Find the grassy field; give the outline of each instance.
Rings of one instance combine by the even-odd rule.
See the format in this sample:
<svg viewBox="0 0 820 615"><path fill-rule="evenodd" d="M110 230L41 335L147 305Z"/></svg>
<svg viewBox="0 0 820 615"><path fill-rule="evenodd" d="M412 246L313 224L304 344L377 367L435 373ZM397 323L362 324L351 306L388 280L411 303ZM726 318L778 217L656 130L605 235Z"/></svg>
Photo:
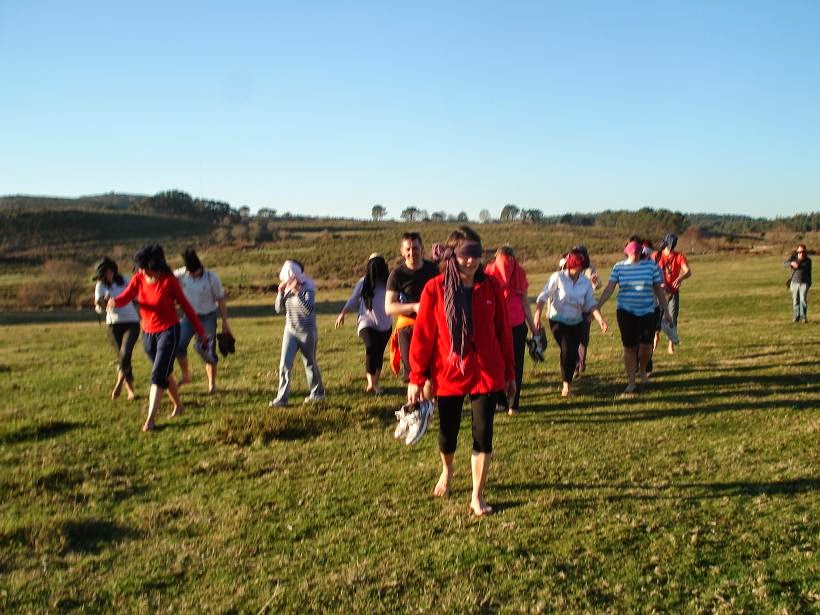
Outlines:
<svg viewBox="0 0 820 615"><path fill-rule="evenodd" d="M116 369L103 330L90 315L83 323L20 317L0 330L0 608L4 612L307 612L742 612L807 613L820 609L820 412L820 381L817 374L818 324L792 325L783 267L772 257L692 258L695 275L683 287L680 352L673 357L659 352L651 388L633 400L617 398L624 385L618 331L603 336L593 330L588 371L572 400L560 399L557 352L551 344L546 364L527 364L520 417L498 416L488 496L497 513L480 521L469 515L469 415L464 416L453 495L441 501L430 494L440 471L435 430L412 449L392 440L393 414L404 396L400 382L389 378L383 397L363 396L363 350L351 321L339 332L332 325L345 290L325 291L320 297L320 362L329 396L324 405L271 410L283 321L262 304L233 306L238 353L221 362L221 394L206 396L199 359L193 358L196 381L182 392L189 412L177 419L161 418L156 433L142 435L149 366L139 348L134 351L139 401L108 400ZM306 394L304 376L297 361L294 399ZM531 272L533 296L547 274ZM604 310L614 324L614 301Z"/></svg>

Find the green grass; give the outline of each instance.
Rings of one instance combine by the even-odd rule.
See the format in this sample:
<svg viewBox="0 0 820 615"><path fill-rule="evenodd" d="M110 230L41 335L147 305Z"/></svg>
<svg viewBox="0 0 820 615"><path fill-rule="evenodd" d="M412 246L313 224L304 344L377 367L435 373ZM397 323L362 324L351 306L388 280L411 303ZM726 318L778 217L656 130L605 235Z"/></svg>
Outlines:
<svg viewBox="0 0 820 615"><path fill-rule="evenodd" d="M816 612L820 603L820 454L820 382L817 377L818 324L792 325L782 267L770 258L691 259L695 276L683 286L680 353L673 357L658 352L651 390L630 401L615 397L624 385L618 334L593 332L588 371L573 400L560 400L556 349L551 344L546 364L527 364L521 416L498 415L488 497L498 512L480 521L469 516L469 415L464 416L453 495L444 501L430 496L439 471L435 430L412 449L392 440L393 412L401 402L403 387L391 378L381 399L363 396L363 351L350 320L341 332L332 328L342 291L326 292L320 322L320 362L330 398L322 406L271 411L283 320L258 307L235 308L238 352L220 364L220 395L206 396L199 359L193 358L196 382L182 392L189 411L179 419L161 418L157 433L141 435L149 367L139 348L134 350L139 402L107 400L114 376L113 355L97 322L31 322L0 327L0 610L5 612L104 611L270 612L340 611L349 612ZM304 376L297 360L294 398L306 394ZM546 277L532 273L532 296ZM614 323L614 301L604 312Z"/></svg>

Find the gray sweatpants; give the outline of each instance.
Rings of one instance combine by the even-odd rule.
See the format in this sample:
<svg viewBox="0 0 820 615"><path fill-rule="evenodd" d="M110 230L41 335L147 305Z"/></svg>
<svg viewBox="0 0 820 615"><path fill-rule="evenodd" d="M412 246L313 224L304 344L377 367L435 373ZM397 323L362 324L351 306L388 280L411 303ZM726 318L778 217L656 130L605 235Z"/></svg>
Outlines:
<svg viewBox="0 0 820 615"><path fill-rule="evenodd" d="M297 350L301 353L311 398L324 398L325 392L320 373L316 360L317 335L315 331L298 332L285 327L283 337L279 369L279 383L277 396L273 403L287 404L291 385L291 373Z"/></svg>

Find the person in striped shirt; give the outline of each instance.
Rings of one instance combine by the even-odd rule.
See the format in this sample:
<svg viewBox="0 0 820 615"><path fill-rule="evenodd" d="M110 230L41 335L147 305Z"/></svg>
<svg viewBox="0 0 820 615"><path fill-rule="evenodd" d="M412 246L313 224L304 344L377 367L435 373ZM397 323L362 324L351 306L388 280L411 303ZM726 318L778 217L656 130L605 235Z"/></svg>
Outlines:
<svg viewBox="0 0 820 615"><path fill-rule="evenodd" d="M291 383L291 372L297 351L301 352L310 393L303 402L307 404L325 399L325 392L316 358L318 335L315 311L315 301L316 287L314 281L304 274L302 264L295 260L286 260L279 274L280 283L275 302L275 309L278 314L284 312L286 322L283 335L279 368L279 384L276 398L269 403L269 407L283 407L288 405Z"/></svg>
<svg viewBox="0 0 820 615"><path fill-rule="evenodd" d="M663 289L663 278L661 270L652 259L641 260L641 241L631 240L624 249L626 259L615 264L612 270L609 281L597 303L601 309L618 285L619 289L616 313L624 351L624 363L628 383L624 393L631 394L636 391L636 372L638 372L643 385L648 384L647 364L651 356L655 327L655 300L660 305L665 321L672 323L666 295Z"/></svg>

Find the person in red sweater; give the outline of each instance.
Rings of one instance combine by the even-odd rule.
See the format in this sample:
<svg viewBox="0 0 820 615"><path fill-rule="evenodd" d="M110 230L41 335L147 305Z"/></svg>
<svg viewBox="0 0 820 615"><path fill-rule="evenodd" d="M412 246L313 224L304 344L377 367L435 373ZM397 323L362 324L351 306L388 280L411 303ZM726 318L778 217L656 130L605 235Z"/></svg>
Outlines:
<svg viewBox="0 0 820 615"><path fill-rule="evenodd" d="M149 399L148 416L142 429L146 432L152 430L163 393L167 390L174 406L171 416L177 416L182 413L183 407L172 371L180 335L179 319L176 310L177 303L192 323L197 334L207 344L207 335L195 311L186 298L178 281L167 264L162 247L155 244L144 247L136 255L134 261L138 271L131 279L127 287L117 296L110 299L107 305L108 309L119 308L136 299L139 305L144 349L153 364Z"/></svg>
<svg viewBox="0 0 820 615"><path fill-rule="evenodd" d="M471 462L473 487L470 508L477 517L489 514L493 509L485 503L484 493L492 452L493 419L498 396L505 393L510 400L515 396L515 368L511 330L508 319L506 299L498 282L484 273L481 264L482 247L478 235L468 227L463 227L449 235L441 263L442 273L428 282L423 290L410 349L410 381L407 392L408 401L414 403L424 399L424 384L429 380L438 399L439 415L439 447L443 469L433 494L440 497L449 494L453 473L454 458L464 399L469 394L471 402L473 443Z"/></svg>

